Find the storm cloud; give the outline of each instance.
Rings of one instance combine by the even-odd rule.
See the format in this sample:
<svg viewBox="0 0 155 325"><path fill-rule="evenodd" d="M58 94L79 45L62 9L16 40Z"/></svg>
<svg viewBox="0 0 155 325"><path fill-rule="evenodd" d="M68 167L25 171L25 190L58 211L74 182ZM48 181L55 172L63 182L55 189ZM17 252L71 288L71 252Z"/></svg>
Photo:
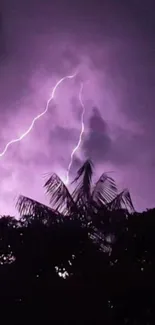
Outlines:
<svg viewBox="0 0 155 325"><path fill-rule="evenodd" d="M110 137L108 133L108 128L106 123L101 116L98 109L97 108L93 108L93 112L91 118L90 116L89 125L89 132L83 143L82 148L84 152L85 157L86 157L90 159L95 162L101 162L106 160L107 154L111 147L111 141Z"/></svg>
<svg viewBox="0 0 155 325"><path fill-rule="evenodd" d="M15 213L15 199L19 193L46 202L42 188L43 182L43 173L55 171L64 179L69 162L71 153L77 142L81 127L81 106L78 98L81 80L84 84L82 96L85 107L85 131L82 139L82 143L74 158L70 176L73 177L76 169L87 158L91 158L95 164L97 173L111 169L115 171L115 175L120 187L128 186L137 209L141 210L155 206L155 152L154 148L155 138L155 111L154 107L155 99L155 57L154 53L155 43L155 36L154 2L134 0L128 1L116 1L88 0L84 1L54 0L6 0L1 2L0 33L0 152L9 140L17 137L26 130L36 115L43 111L53 88L56 82L62 77L78 70L77 77L62 84L57 91L54 102L50 104L48 113L36 123L34 129L25 139L9 148L5 156L0 161L0 213Z"/></svg>

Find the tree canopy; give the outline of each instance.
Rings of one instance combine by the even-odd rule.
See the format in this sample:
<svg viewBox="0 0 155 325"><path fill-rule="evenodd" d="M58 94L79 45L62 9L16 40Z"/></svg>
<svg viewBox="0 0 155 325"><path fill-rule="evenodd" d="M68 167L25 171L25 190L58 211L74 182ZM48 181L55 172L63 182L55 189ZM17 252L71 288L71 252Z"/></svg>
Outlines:
<svg viewBox="0 0 155 325"><path fill-rule="evenodd" d="M35 321L41 323L47 320L75 321L80 323L87 320L92 322L103 321L107 324L154 324L154 300L155 238L154 234L155 228L155 209L141 213L135 212L129 191L125 190L119 194L114 180L104 172L97 182L93 184L93 166L91 161L87 160L79 170L73 182L74 188L71 192L56 174L52 174L45 182L45 188L49 198L49 207L21 195L16 203L21 216L20 220L7 216L0 217L0 293L1 317L5 322L9 319L15 324Z"/></svg>

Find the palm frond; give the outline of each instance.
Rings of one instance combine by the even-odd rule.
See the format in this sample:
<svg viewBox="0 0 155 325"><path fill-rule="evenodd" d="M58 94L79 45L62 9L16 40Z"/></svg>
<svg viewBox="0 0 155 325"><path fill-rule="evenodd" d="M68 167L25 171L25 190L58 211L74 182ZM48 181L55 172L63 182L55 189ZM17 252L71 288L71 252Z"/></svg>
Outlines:
<svg viewBox="0 0 155 325"><path fill-rule="evenodd" d="M126 189L125 189L117 195L111 202L107 204L107 207L111 209L110 210L126 209L129 212L135 212L135 209L133 205L129 191Z"/></svg>
<svg viewBox="0 0 155 325"><path fill-rule="evenodd" d="M17 201L16 206L20 214L20 216L28 216L38 218L47 218L51 217L51 216L56 218L58 215L58 213L57 213L49 207L34 200L28 197L27 197L20 195Z"/></svg>
<svg viewBox="0 0 155 325"><path fill-rule="evenodd" d="M89 200L91 196L91 186L93 170L92 169L93 166L91 160L86 160L86 161L83 165L78 171L77 173L77 177L73 180L72 184L76 182L78 182L78 183L75 189L72 194L72 196L76 202L79 202L79 198L81 201L81 199L89 201Z"/></svg>
<svg viewBox="0 0 155 325"><path fill-rule="evenodd" d="M75 212L76 208L76 205L68 189L63 182L59 177L59 176L54 173L46 182L44 186L46 188L46 192L50 197L50 203L53 208L60 212L65 212L69 213L74 210Z"/></svg>
<svg viewBox="0 0 155 325"><path fill-rule="evenodd" d="M98 206L106 205L107 203L112 201L116 196L117 192L117 187L115 181L105 173L103 173L100 177L98 181L96 183L92 192L92 201L95 201Z"/></svg>

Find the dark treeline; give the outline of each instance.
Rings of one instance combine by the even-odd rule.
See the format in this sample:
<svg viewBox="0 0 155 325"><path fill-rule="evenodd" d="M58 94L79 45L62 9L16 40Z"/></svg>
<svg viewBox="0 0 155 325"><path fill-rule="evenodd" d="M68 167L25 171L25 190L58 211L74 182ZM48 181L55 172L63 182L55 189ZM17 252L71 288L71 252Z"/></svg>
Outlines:
<svg viewBox="0 0 155 325"><path fill-rule="evenodd" d="M113 179L104 173L96 183L92 184L92 177L93 169L90 161L86 161L79 171L74 181L75 186L71 194L57 175L53 174L45 183L45 187L50 199L50 208L29 198L20 196L16 205L21 215L20 220L9 217L1 217L0 223L0 304L1 320L6 323L9 321L13 324L35 323L42 324L47 320L73 321L80 324L88 320L95 323L101 321L107 324L155 324L155 318L154 314L155 306L154 291L155 279L155 209L140 213L135 212L128 190L117 193L117 187Z"/></svg>

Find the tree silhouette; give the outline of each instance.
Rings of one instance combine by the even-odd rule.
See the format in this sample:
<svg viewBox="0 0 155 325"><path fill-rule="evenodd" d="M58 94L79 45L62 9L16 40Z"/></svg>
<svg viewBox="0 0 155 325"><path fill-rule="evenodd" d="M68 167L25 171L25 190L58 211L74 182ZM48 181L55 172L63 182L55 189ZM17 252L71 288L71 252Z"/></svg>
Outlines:
<svg viewBox="0 0 155 325"><path fill-rule="evenodd" d="M155 287L154 273L155 269L155 209L140 213L133 211L133 206L128 192L124 191L118 194L115 182L104 173L96 183L92 182L93 171L91 161L86 161L84 165L80 168L72 184L74 188L71 193L57 175L53 174L45 183L45 187L50 199L51 207L21 196L18 201L17 205L21 214L20 221L10 217L1 217L0 222L0 296L1 318L5 317L6 322L11 316L11 321L16 324L23 324L31 320L42 324L47 320L73 320L80 324L82 320L94 322L102 321L107 324L113 325L120 324L154 324L155 317L154 313L155 303L154 297ZM4 310L6 305L9 313Z"/></svg>
<svg viewBox="0 0 155 325"><path fill-rule="evenodd" d="M59 177L59 176L54 173L46 182L44 186L49 197L50 208L34 200L24 196L20 196L17 203L17 207L21 215L33 215L37 216L41 218L46 215L53 215L54 218L59 216L66 215L71 217L75 215L88 221L92 219L94 213L96 213L100 210L113 211L111 210L125 209L128 211L134 212L134 208L132 202L129 191L126 189L119 193L118 193L116 184L114 180L105 173L102 174L99 179L95 184L92 184L93 168L92 162L88 159L78 171L77 175L71 184L76 184L74 189L70 194L70 191Z"/></svg>

